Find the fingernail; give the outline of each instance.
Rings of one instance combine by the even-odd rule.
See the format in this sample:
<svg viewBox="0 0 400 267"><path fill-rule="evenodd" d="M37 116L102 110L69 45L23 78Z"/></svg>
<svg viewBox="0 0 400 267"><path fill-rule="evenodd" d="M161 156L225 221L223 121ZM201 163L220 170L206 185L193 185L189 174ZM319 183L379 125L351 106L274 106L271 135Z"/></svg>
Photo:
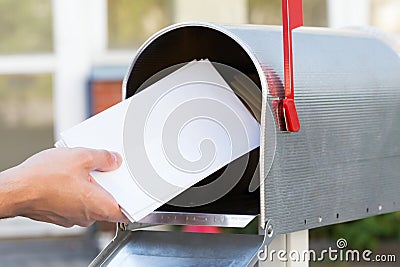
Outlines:
<svg viewBox="0 0 400 267"><path fill-rule="evenodd" d="M121 158L119 154L115 152L111 152L111 153L116 164L119 164L121 160Z"/></svg>

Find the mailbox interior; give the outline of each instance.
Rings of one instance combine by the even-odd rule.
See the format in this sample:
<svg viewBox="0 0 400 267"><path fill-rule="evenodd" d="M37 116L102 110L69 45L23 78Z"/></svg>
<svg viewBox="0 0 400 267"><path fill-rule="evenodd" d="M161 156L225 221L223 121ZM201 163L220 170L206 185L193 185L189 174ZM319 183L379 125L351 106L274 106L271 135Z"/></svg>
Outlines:
<svg viewBox="0 0 400 267"><path fill-rule="evenodd" d="M124 82L123 91L124 98L128 98L141 90L141 85L154 75L174 65L188 62L195 60L207 59L212 62L215 62L227 65L236 69L250 78L259 89L262 90L260 78L258 74L257 69L252 60L241 44L226 34L217 30L203 26L191 26L171 29L167 29L163 32L152 38L140 49L128 72ZM216 214L256 215L260 213L260 193L259 189L253 192L249 192L249 185L259 162L259 149L255 149L249 153L249 163L245 172L239 183L226 195L214 202L206 205L194 207L179 207L166 204L158 209L158 211L167 212L201 213ZM207 184L218 178L227 166L206 178L195 186ZM169 73L164 71L163 75L156 77L159 79Z"/></svg>

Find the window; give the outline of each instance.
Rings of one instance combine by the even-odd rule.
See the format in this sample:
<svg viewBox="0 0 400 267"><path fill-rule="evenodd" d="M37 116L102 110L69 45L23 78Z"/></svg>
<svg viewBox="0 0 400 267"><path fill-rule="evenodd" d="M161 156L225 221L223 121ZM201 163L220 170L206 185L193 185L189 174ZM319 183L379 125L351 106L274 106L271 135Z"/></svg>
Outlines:
<svg viewBox="0 0 400 267"><path fill-rule="evenodd" d="M51 0L26 0L22 1L8 0L0 0L0 58L1 71L0 76L0 146L2 153L0 160L0 171L16 165L35 153L53 145L53 111L52 88L52 75L38 66L47 66L49 59L49 55L42 55L52 53L53 49L52 18ZM30 73L31 70L37 74Z"/></svg>
<svg viewBox="0 0 400 267"><path fill-rule="evenodd" d="M108 40L109 48L114 49L125 48L137 48L149 37L157 31L172 23L172 1L158 0L137 0L133 1L129 0L108 0Z"/></svg>
<svg viewBox="0 0 400 267"><path fill-rule="evenodd" d="M0 171L18 164L34 153L53 146L53 115L52 92L52 78L50 74L36 74L34 75L0 75L0 144L2 155L0 158Z"/></svg>
<svg viewBox="0 0 400 267"><path fill-rule="evenodd" d="M53 48L52 42L51 7L51 0L26 0L22 1L8 0L0 0L0 34L1 38L0 45L0 54L32 53L33 52L51 52Z"/></svg>
<svg viewBox="0 0 400 267"><path fill-rule="evenodd" d="M249 22L252 23L257 24L278 25L282 25L281 16L281 10L282 0L249 0ZM327 9L325 0L303 0L304 26L327 26Z"/></svg>

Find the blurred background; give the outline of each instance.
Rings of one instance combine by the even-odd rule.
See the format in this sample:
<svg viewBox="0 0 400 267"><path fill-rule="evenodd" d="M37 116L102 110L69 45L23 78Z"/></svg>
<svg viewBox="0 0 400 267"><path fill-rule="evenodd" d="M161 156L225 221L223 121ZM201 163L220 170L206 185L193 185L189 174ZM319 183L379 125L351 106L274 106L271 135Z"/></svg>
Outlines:
<svg viewBox="0 0 400 267"><path fill-rule="evenodd" d="M163 27L180 21L197 20L226 23L281 24L281 0L88 0L84 1L72 0L0 0L0 171L18 164L34 153L53 146L59 132L120 101L122 79L138 48L148 37ZM66 229L21 218L0 220L0 266L85 266L90 262L113 233L113 225L99 224L89 229L78 228ZM400 0L303 0L305 26L340 27L372 25L389 33L397 39L400 35ZM397 253L400 242L400 214L396 213L310 231L310 246L321 246L330 240L335 240L339 237L347 238L353 247L386 250Z"/></svg>

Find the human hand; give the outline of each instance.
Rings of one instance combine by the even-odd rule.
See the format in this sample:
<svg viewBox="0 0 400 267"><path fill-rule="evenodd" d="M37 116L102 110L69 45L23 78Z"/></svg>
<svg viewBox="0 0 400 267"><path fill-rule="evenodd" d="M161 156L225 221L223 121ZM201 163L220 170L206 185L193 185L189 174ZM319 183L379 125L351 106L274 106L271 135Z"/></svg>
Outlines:
<svg viewBox="0 0 400 267"><path fill-rule="evenodd" d="M80 148L53 148L41 152L33 156L18 166L0 173L0 218L22 216L41 221L52 223L66 227L70 227L74 225L89 226L95 221L128 222L127 218L121 213L120 208L115 199L96 182L90 174L91 170L110 171L117 169L122 161L121 157L116 153L100 150Z"/></svg>

